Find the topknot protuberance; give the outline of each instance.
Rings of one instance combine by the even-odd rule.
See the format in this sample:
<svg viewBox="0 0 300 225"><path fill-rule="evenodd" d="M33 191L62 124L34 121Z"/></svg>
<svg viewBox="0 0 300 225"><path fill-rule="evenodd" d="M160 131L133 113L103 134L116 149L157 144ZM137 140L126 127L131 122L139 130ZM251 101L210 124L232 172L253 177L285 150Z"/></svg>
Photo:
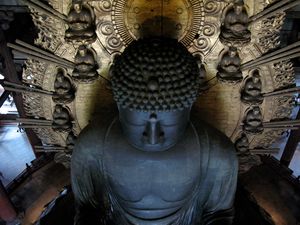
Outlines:
<svg viewBox="0 0 300 225"><path fill-rule="evenodd" d="M141 111L170 111L181 110L190 107L197 97L200 81L199 70L196 59L188 51L183 45L176 40L164 38L165 39L142 39L132 42L119 57L116 57L111 68L111 78L114 97L117 103L121 107Z"/></svg>

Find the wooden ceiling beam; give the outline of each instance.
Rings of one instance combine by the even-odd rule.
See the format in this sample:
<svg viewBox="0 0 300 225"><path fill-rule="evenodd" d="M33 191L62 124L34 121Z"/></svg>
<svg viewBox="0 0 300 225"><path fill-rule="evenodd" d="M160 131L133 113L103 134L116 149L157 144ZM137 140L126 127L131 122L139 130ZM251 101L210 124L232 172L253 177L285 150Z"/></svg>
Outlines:
<svg viewBox="0 0 300 225"><path fill-rule="evenodd" d="M14 121L16 122L14 122L15 124L19 123L15 120L19 117L18 116L17 114L0 114L0 125L2 120L9 121L7 120Z"/></svg>

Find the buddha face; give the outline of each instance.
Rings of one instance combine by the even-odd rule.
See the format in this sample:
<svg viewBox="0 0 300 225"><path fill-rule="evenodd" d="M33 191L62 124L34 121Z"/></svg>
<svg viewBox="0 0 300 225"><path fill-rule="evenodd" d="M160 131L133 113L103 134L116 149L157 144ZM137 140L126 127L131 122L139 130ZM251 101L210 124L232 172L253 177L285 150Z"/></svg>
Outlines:
<svg viewBox="0 0 300 225"><path fill-rule="evenodd" d="M260 112L259 108L255 107L254 109L253 107L253 111L254 115L259 115L260 113Z"/></svg>
<svg viewBox="0 0 300 225"><path fill-rule="evenodd" d="M260 79L257 75L255 76L254 74L253 79L254 84L255 83L259 83Z"/></svg>
<svg viewBox="0 0 300 225"><path fill-rule="evenodd" d="M56 105L55 107L55 111L58 113L61 113L62 111L62 107L60 105Z"/></svg>
<svg viewBox="0 0 300 225"><path fill-rule="evenodd" d="M78 13L80 13L82 8L81 4L77 3L75 3L74 6L74 10Z"/></svg>
<svg viewBox="0 0 300 225"><path fill-rule="evenodd" d="M253 81L256 83L260 81L260 75L258 70L254 70L252 74Z"/></svg>
<svg viewBox="0 0 300 225"><path fill-rule="evenodd" d="M122 126L123 132L130 144L139 149L145 151L160 151L165 150L171 147L176 144L179 139L185 131L189 120L190 108L185 109L172 112L146 112L132 111L128 109L119 108L119 118Z"/></svg>
<svg viewBox="0 0 300 225"><path fill-rule="evenodd" d="M231 49L230 51L229 49L229 56L231 57L235 57L237 53L235 50Z"/></svg>
<svg viewBox="0 0 300 225"><path fill-rule="evenodd" d="M247 144L247 140L244 136L241 141L242 144Z"/></svg>
<svg viewBox="0 0 300 225"><path fill-rule="evenodd" d="M84 57L86 54L87 50L84 48L80 48L79 51L80 56Z"/></svg>
<svg viewBox="0 0 300 225"><path fill-rule="evenodd" d="M240 143L244 144L242 145L248 144L248 138L244 135L242 135L240 139Z"/></svg>
<svg viewBox="0 0 300 225"><path fill-rule="evenodd" d="M243 10L243 6L241 5L235 5L234 8L234 10L237 15L241 14L242 10Z"/></svg>
<svg viewBox="0 0 300 225"><path fill-rule="evenodd" d="M60 71L57 75L56 79L60 82L64 81L63 80L64 76Z"/></svg>

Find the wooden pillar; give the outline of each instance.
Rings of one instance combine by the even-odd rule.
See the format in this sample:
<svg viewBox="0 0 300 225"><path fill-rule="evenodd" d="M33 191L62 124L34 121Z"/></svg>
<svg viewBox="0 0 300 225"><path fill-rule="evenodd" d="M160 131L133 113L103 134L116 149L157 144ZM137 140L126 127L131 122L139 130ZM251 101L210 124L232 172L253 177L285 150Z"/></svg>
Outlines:
<svg viewBox="0 0 300 225"><path fill-rule="evenodd" d="M291 130L291 132L288 139L282 155L280 161L281 164L287 167L288 167L293 157L297 147L300 140L300 129L296 129L298 130ZM300 111L299 109L296 119L300 119Z"/></svg>
<svg viewBox="0 0 300 225"><path fill-rule="evenodd" d="M7 193L1 181L0 182L0 218L3 220L7 222L10 222L16 219L17 215L16 211L12 203L9 198Z"/></svg>
<svg viewBox="0 0 300 225"><path fill-rule="evenodd" d="M2 29L0 29L0 45L1 53L0 51L2 61L3 69L3 74L6 80L14 83L21 84L21 78L18 77L13 59L11 54L7 46L6 40ZM26 117L25 111L23 105L22 93L13 93L13 96L16 107L21 118L22 117ZM33 150L35 145L41 145L41 141L40 140L37 136L32 129L25 129L26 133ZM33 153L37 156L35 152Z"/></svg>

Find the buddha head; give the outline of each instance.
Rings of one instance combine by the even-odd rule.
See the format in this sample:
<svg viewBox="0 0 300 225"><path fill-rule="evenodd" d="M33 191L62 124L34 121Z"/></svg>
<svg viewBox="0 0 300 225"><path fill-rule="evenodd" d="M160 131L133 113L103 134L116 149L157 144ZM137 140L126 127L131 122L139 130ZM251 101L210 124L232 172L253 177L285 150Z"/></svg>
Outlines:
<svg viewBox="0 0 300 225"><path fill-rule="evenodd" d="M254 106L252 110L253 114L253 115L258 116L262 115L261 114L260 108L257 106L255 106L255 108Z"/></svg>
<svg viewBox="0 0 300 225"><path fill-rule="evenodd" d="M252 74L253 82L255 83L259 83L260 81L260 75L258 70L254 70Z"/></svg>
<svg viewBox="0 0 300 225"><path fill-rule="evenodd" d="M82 9L82 6L80 1L76 1L73 3L73 7L76 13L80 13Z"/></svg>
<svg viewBox="0 0 300 225"><path fill-rule="evenodd" d="M57 104L56 106L55 104L55 110L54 111L59 114L61 114L63 111L63 107L61 105Z"/></svg>
<svg viewBox="0 0 300 225"><path fill-rule="evenodd" d="M231 58L232 56L232 58L236 56L237 54L237 48L235 47L231 47L233 46L229 47L228 53Z"/></svg>
<svg viewBox="0 0 300 225"><path fill-rule="evenodd" d="M242 0L237 1L235 4L234 2L234 6L233 6L235 14L239 15L240 14L241 14L243 10L244 4Z"/></svg>
<svg viewBox="0 0 300 225"><path fill-rule="evenodd" d="M130 44L120 56L116 57L110 70L113 93L119 109L119 118L124 134L131 145L146 151L160 151L168 149L175 144L183 134L188 124L190 111L192 104L197 98L200 80L199 68L196 60L178 40L163 38L158 39L153 38L149 39L141 39Z"/></svg>
<svg viewBox="0 0 300 225"><path fill-rule="evenodd" d="M78 49L79 55L82 57L86 56L87 52L87 48L83 45L80 45Z"/></svg>
<svg viewBox="0 0 300 225"><path fill-rule="evenodd" d="M247 134L242 133L240 137L236 140L235 145L236 151L240 154L242 154L248 152L249 148L249 141L246 135Z"/></svg>
<svg viewBox="0 0 300 225"><path fill-rule="evenodd" d="M60 82L63 82L64 78L64 72L60 69L58 69L56 77L56 80Z"/></svg>

